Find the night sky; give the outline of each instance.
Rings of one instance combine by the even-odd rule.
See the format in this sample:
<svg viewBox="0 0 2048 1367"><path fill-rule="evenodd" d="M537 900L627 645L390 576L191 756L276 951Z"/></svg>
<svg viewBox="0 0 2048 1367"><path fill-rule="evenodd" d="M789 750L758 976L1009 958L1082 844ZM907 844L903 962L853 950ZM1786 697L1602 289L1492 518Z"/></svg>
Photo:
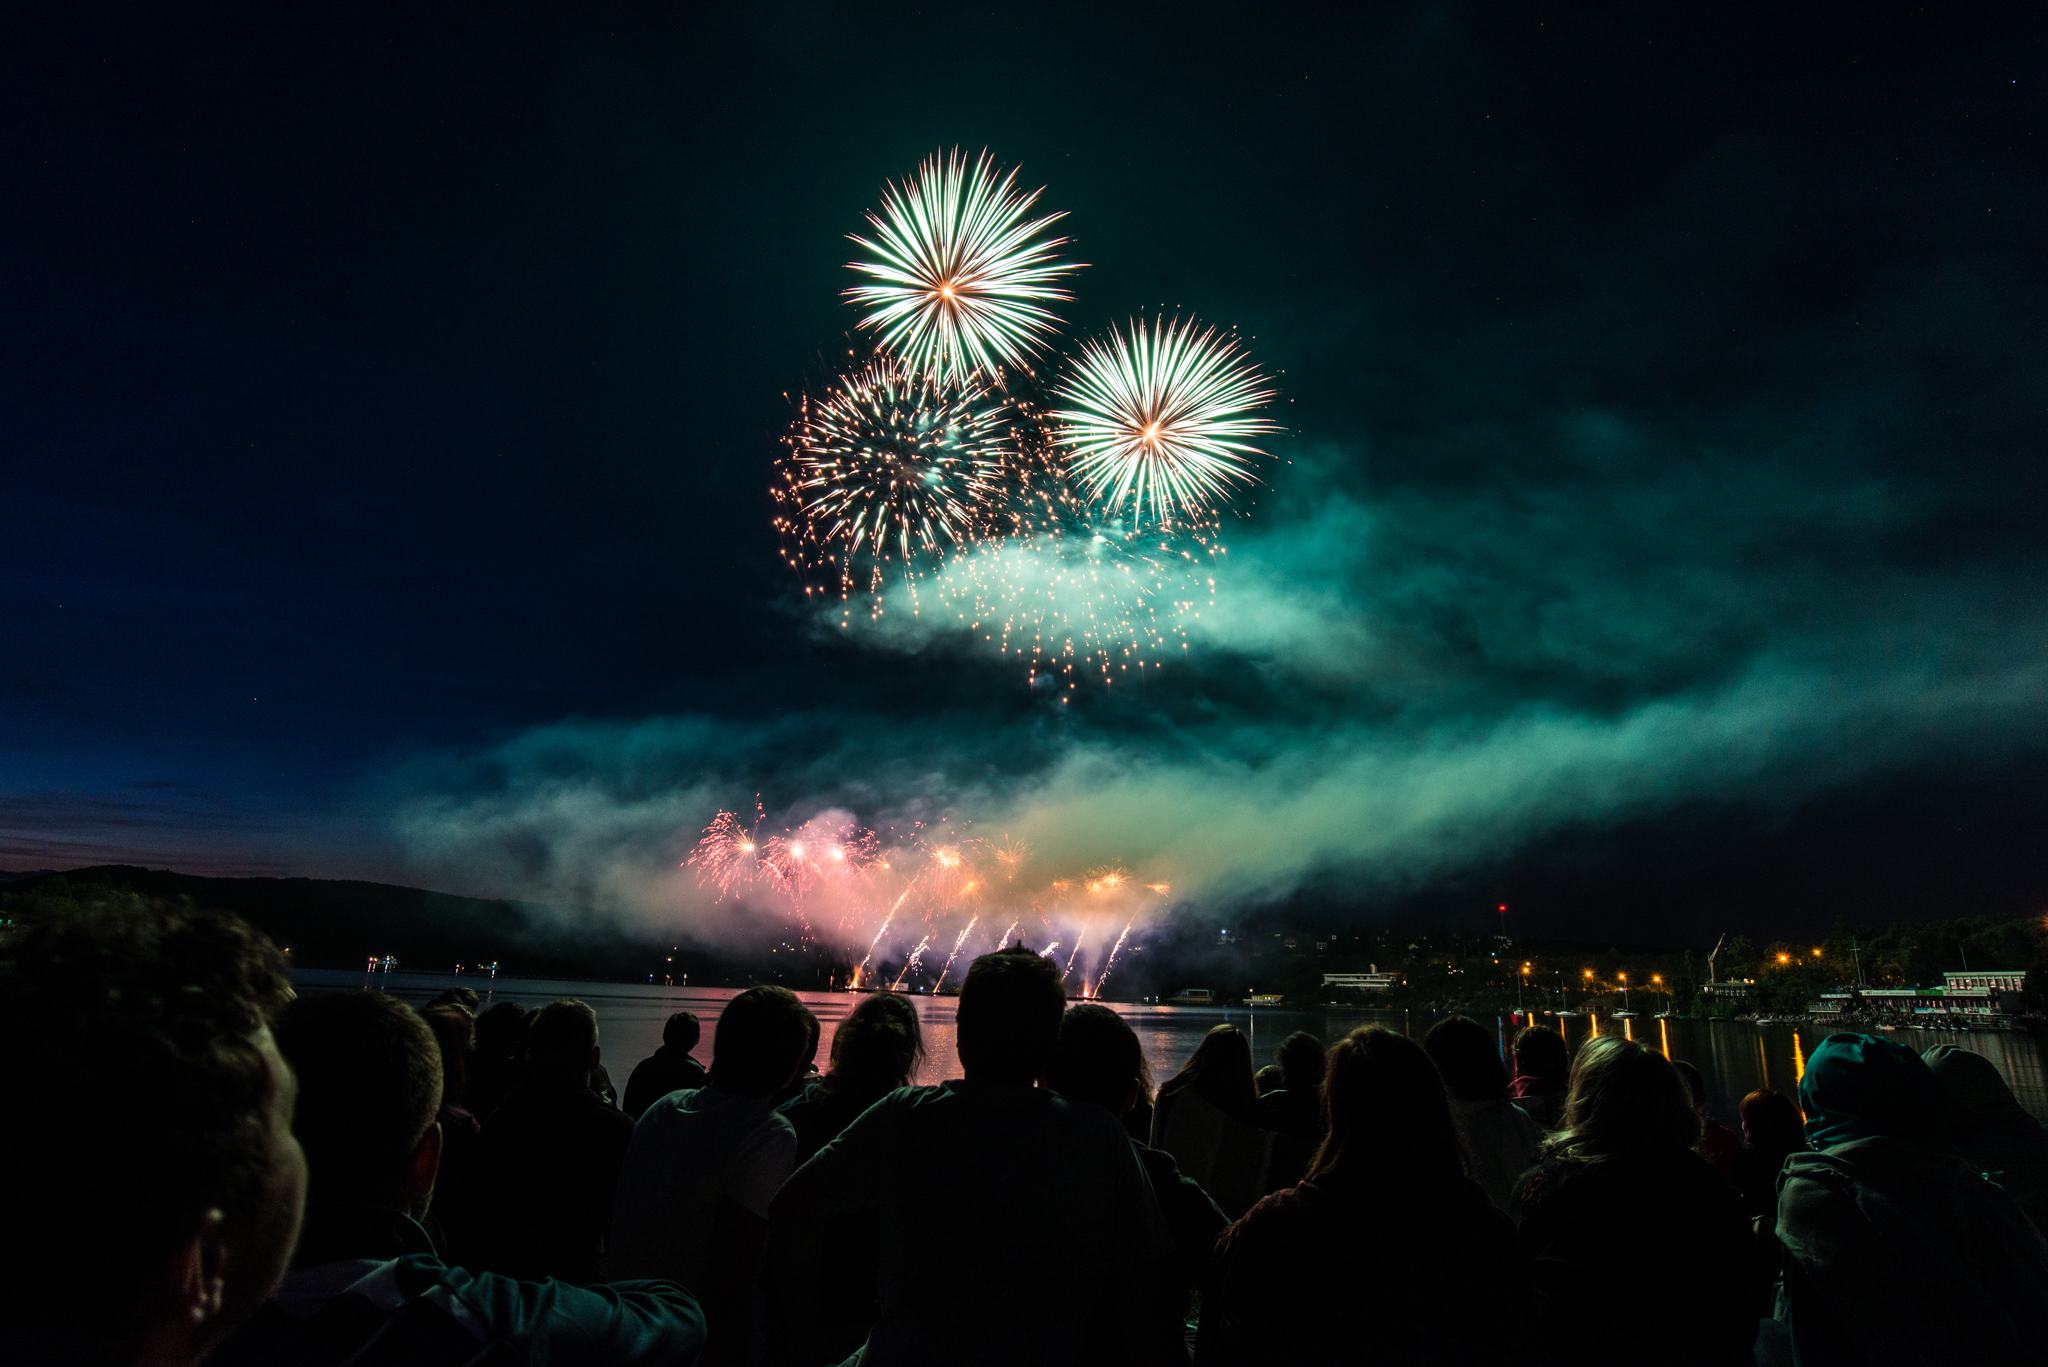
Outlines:
<svg viewBox="0 0 2048 1367"><path fill-rule="evenodd" d="M1190 917L1278 906L1317 919L1477 922L1505 900L1524 931L1665 942L2048 907L2048 54L2039 7L1843 5L879 6L494 5L23 6L0 36L0 868L130 862L202 872L362 877L690 920L698 913L674 866L714 810L763 802L777 825L832 807L899 830L918 820L1029 840L1048 871L1114 861L1172 882ZM846 344L849 242L886 180L955 145L1023 168L1083 260L1062 346L1161 304L1237 330L1283 391L1267 484L1227 522L1217 601L1164 676L1058 701L938 621L848 633L809 618L770 527L769 475L796 391Z"/></svg>

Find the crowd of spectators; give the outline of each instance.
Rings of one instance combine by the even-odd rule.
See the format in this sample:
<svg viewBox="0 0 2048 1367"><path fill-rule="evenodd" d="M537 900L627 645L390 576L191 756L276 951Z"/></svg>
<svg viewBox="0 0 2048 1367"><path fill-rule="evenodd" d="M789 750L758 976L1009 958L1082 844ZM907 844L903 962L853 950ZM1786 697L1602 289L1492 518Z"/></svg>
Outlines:
<svg viewBox="0 0 2048 1367"><path fill-rule="evenodd" d="M839 1026L819 1075L820 1022L778 986L738 992L715 1021L709 1070L694 1060L700 1022L680 1012L615 1100L591 1007L564 999L530 1012L454 990L418 1010L371 990L294 997L279 951L234 917L129 900L0 930L0 1023L23 1061L71 1060L110 1107L83 1124L24 1109L0 1129L5 1229L0 1335L8 1362L426 1367L430 1364L1128 1364L1450 1363L1915 1364L2048 1361L2048 1137L1988 1058L1948 1044L1919 1055L1887 1037L1836 1033L1808 1056L1796 1098L1762 1089L1741 1100L1741 1134L1712 1123L1699 1070L1622 1036L1601 1033L1571 1051L1557 1031L1531 1024L1513 1038L1461 1016L1435 1023L1420 1042L1371 1024L1332 1042L1294 1033L1261 1070L1244 1033L1219 1025L1156 1093L1140 1040L1109 1007L1067 1003L1056 965L1021 947L982 956L967 971L955 1022L962 1077L916 1086L925 1046L913 1003L888 993L865 997Z"/></svg>

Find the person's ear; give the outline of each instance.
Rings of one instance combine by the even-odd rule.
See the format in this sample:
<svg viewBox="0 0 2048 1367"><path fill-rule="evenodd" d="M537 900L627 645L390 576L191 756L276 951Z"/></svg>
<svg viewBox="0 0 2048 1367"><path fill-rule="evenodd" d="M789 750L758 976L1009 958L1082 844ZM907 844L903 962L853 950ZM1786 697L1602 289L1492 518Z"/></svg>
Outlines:
<svg viewBox="0 0 2048 1367"><path fill-rule="evenodd" d="M170 1268L171 1293L181 1321L195 1331L220 1314L223 1302L228 1256L225 1214L220 1208L209 1208L202 1213L190 1237L175 1250Z"/></svg>
<svg viewBox="0 0 2048 1367"><path fill-rule="evenodd" d="M423 1215L432 1196L443 1151L444 1139L441 1125L437 1122L430 1124L422 1136L412 1157L409 1194L412 1208Z"/></svg>
<svg viewBox="0 0 2048 1367"><path fill-rule="evenodd" d="M600 1066L601 1050L599 1046L593 1045L590 1053L589 1062L589 1068L593 1073Z"/></svg>
<svg viewBox="0 0 2048 1367"><path fill-rule="evenodd" d="M1137 1105L1141 1091L1139 1082L1134 1078L1131 1083L1120 1108L1120 1113L1126 1113L1130 1111Z"/></svg>

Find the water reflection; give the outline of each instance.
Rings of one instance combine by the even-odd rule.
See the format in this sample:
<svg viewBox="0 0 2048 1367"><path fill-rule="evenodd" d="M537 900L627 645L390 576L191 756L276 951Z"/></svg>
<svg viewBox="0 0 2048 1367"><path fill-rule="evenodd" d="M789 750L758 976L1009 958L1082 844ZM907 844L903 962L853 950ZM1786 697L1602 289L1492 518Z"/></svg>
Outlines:
<svg viewBox="0 0 2048 1367"><path fill-rule="evenodd" d="M738 989L500 979L495 983L465 977L459 981L484 995L483 1006L508 999L530 1008L567 995L589 1002L599 1016L603 1059L620 1087L634 1064L654 1051L669 1013L693 1010L705 1025L696 1057L711 1061L715 1016ZM1220 1023L1235 1024L1250 1036L1257 1063L1269 1061L1287 1034L1304 1029L1329 1043L1362 1024L1376 1023L1418 1039L1437 1018L1398 1010L1189 1007L1107 1003L1133 1024L1157 1083L1171 1076L1187 1059L1208 1029ZM1693 1062L1706 1078L1710 1114L1733 1129L1739 1126L1738 1103L1749 1091L1768 1085L1795 1094L1809 1049L1797 1026L1658 1018L1658 1047L1667 1057ZM2023 1106L2048 1123L2048 1066L2041 1043L2027 1033L1979 1033L1904 1029L1892 1033L1897 1042L1919 1051L1945 1041L1988 1056L2002 1071ZM959 1076L954 1027L955 998L912 997L924 1034L926 1057L917 1077L925 1083ZM380 986L402 999L420 1004L458 980L448 975L393 972L374 984L349 971L299 971L293 977L303 992ZM833 1034L859 997L835 993L799 993L823 1025L819 1062L824 1067ZM1561 1031L1574 1049L1602 1029L1599 1016L1537 1016L1538 1021ZM1504 1052L1516 1029L1510 1020L1495 1019ZM1624 1034L1633 1039L1633 1020L1623 1018Z"/></svg>

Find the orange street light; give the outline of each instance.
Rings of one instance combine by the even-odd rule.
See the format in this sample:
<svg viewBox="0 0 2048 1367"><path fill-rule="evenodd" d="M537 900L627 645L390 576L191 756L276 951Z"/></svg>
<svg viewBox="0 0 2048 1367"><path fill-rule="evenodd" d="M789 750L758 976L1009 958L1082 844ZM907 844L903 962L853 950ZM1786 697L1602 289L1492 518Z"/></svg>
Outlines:
<svg viewBox="0 0 2048 1367"><path fill-rule="evenodd" d="M1789 963L1789 955L1781 952L1778 956L1778 961L1781 963Z"/></svg>

